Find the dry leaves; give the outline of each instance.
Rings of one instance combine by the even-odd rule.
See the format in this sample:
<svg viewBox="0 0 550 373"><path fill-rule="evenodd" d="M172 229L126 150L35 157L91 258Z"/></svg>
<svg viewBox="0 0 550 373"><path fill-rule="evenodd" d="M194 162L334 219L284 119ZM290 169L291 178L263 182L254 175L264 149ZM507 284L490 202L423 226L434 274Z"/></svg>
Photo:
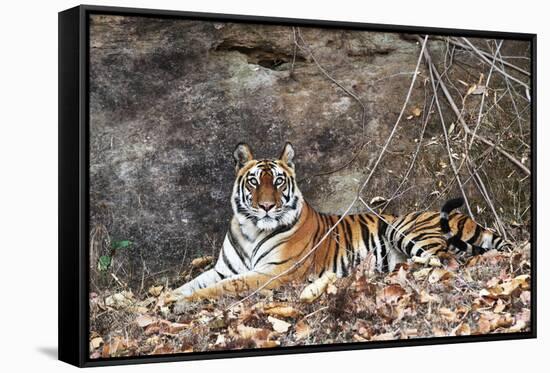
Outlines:
<svg viewBox="0 0 550 373"><path fill-rule="evenodd" d="M90 308L92 313L89 346L91 358L250 348L271 348L281 346L328 343L364 342L444 336L463 336L491 333L514 333L528 331L531 323L530 307L531 303L530 278L525 249L508 252L491 251L462 263L451 255L441 257L440 265L429 260L399 264L393 272L384 275L374 271L368 258L346 278L336 279L335 274L327 273L302 290L300 285L291 286L271 292L267 295L258 295L228 310L228 305L233 299L190 303L184 313L176 314L170 297L171 289L161 285L151 286L139 297L128 291L90 296Z"/></svg>

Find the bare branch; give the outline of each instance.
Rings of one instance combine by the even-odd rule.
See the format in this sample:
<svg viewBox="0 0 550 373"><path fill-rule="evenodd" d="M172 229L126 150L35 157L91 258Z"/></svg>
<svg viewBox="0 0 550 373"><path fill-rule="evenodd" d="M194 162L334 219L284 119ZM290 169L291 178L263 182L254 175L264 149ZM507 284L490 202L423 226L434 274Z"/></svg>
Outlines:
<svg viewBox="0 0 550 373"><path fill-rule="evenodd" d="M497 61L502 64L515 70L525 75L530 77L531 73L503 59L502 55L500 58L497 58ZM452 44L466 50L473 50L473 49L469 47L469 46L459 42L452 38L445 38L445 40L447 40ZM479 53L483 54L485 56L489 57L493 57L490 53L482 50L478 48Z"/></svg>
<svg viewBox="0 0 550 373"><path fill-rule="evenodd" d="M468 150L472 149L474 138L481 123L483 109L485 101L485 94L482 94L479 112L476 125L473 130L469 145L468 146ZM497 56L498 52L499 52L502 45L503 41L501 40L497 47L497 49L493 57L493 58L485 86L488 90L490 80L494 69Z"/></svg>
<svg viewBox="0 0 550 373"><path fill-rule="evenodd" d="M526 166L505 150L499 146L494 144L493 142L478 134L473 135L471 130L465 121L457 106L449 92L446 86L432 61L429 51L425 48L424 53L424 57L428 65L432 67L434 77L440 82L440 87L453 111L457 117L459 122L466 133L474 136L477 140L482 142L489 146L494 147L496 151L497 151L507 158L526 174L531 175L530 170Z"/></svg>
<svg viewBox="0 0 550 373"><path fill-rule="evenodd" d="M462 36L462 41L463 39L481 59L485 62L491 65L491 61L476 47L466 38ZM514 77L507 73L503 70L495 66L495 69L500 72L503 76L506 76L511 80L521 85L528 91L530 90L530 86L527 84Z"/></svg>

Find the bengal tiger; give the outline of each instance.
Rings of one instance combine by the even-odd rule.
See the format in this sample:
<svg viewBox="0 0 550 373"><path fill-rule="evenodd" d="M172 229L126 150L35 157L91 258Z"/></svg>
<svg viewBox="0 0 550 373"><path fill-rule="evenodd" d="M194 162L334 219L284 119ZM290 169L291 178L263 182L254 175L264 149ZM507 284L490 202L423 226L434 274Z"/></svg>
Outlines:
<svg viewBox="0 0 550 373"><path fill-rule="evenodd" d="M491 249L502 249L507 243L499 235L482 227L467 215L451 212L463 204L463 198L452 199L446 202L440 212L415 212L399 216L369 213L342 216L319 213L305 200L297 184L294 160L295 152L292 144L286 143L278 159L255 160L247 144L241 143L235 148L236 174L231 200L233 215L217 261L214 267L175 290L175 295L181 299L215 298L225 294L236 294L261 288L275 288L292 281L302 281L331 272L338 277L344 277L370 253L378 271L392 271L397 264L413 257L427 258L447 250L455 253L478 254Z"/></svg>

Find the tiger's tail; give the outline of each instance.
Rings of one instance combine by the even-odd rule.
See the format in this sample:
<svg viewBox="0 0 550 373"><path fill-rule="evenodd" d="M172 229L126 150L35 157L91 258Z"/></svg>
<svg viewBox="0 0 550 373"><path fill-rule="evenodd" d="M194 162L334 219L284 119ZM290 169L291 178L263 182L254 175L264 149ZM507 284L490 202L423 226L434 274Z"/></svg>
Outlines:
<svg viewBox="0 0 550 373"><path fill-rule="evenodd" d="M483 253L491 249L472 244L461 239L462 232L458 231L454 235L451 229L449 222L449 214L454 210L460 207L464 204L464 199L461 197L458 198L450 199L442 206L440 213L440 224L441 230L447 242L449 249L454 250L452 251L466 253L469 255L477 255ZM502 244L501 245L502 238L496 236L495 235L491 241L493 241L491 246L497 250L501 248Z"/></svg>

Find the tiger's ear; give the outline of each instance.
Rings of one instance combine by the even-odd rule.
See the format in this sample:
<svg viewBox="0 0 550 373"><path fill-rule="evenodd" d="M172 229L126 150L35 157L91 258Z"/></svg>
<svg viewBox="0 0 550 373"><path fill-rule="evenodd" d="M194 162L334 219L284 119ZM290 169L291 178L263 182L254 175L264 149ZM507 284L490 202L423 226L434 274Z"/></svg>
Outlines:
<svg viewBox="0 0 550 373"><path fill-rule="evenodd" d="M279 159L286 163L289 167L294 168L294 164L293 160L295 153L292 144L289 142L287 142L284 147Z"/></svg>
<svg viewBox="0 0 550 373"><path fill-rule="evenodd" d="M249 146L245 143L239 143L235 149L233 155L236 162L236 171L237 171L241 168L248 162L251 160L253 160L253 156Z"/></svg>

